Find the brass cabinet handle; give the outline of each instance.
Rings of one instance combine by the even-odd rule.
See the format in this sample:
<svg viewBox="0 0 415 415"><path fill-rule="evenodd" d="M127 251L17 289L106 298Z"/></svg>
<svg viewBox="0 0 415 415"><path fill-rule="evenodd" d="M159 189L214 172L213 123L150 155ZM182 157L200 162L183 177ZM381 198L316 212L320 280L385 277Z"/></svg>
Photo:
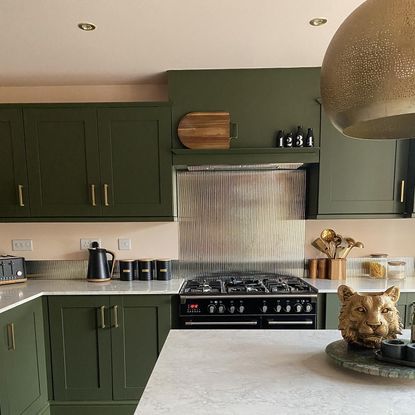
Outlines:
<svg viewBox="0 0 415 415"><path fill-rule="evenodd" d="M101 328L104 329L106 328L105 319L105 306L101 306L100 308L99 306L100 314L101 324Z"/></svg>
<svg viewBox="0 0 415 415"><path fill-rule="evenodd" d="M11 323L7 325L8 337L8 350L12 350L14 351L16 350L15 335L14 325L15 324Z"/></svg>
<svg viewBox="0 0 415 415"><path fill-rule="evenodd" d="M96 205L96 201L95 186L94 184L91 184L91 203L94 208Z"/></svg>
<svg viewBox="0 0 415 415"><path fill-rule="evenodd" d="M108 195L108 190L109 186L108 184L104 184L104 205L108 207L109 206Z"/></svg>
<svg viewBox="0 0 415 415"><path fill-rule="evenodd" d="M405 189L405 180L401 180L401 184L400 201L402 203L404 203Z"/></svg>
<svg viewBox="0 0 415 415"><path fill-rule="evenodd" d="M19 205L20 207L24 207L25 206L23 196L23 190L24 186L22 185L18 185L18 189Z"/></svg>
<svg viewBox="0 0 415 415"><path fill-rule="evenodd" d="M114 323L113 327L115 328L119 328L118 317L118 305L114 305L113 307Z"/></svg>

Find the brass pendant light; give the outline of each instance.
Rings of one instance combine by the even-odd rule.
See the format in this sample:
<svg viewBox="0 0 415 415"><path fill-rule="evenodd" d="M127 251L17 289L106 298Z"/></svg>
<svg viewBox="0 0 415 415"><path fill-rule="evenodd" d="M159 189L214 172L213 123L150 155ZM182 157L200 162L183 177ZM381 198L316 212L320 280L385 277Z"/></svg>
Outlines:
<svg viewBox="0 0 415 415"><path fill-rule="evenodd" d="M347 136L368 139L391 139L415 137L415 0L367 0L346 19L335 34L325 54L321 72L321 93L324 110L335 126Z"/></svg>

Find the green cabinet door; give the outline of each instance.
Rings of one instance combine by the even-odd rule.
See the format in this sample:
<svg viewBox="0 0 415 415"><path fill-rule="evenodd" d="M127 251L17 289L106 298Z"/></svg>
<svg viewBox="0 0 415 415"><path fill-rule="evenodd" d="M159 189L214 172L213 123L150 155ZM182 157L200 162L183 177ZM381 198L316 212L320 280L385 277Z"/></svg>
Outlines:
<svg viewBox="0 0 415 415"><path fill-rule="evenodd" d="M142 394L171 326L171 296L111 296L112 352L113 382L113 395L115 400L138 400Z"/></svg>
<svg viewBox="0 0 415 415"><path fill-rule="evenodd" d="M29 202L27 174L24 137L23 122L21 109L15 108L8 108L6 109L0 109L0 145L2 157L1 163L0 186L0 217L23 217L29 215Z"/></svg>
<svg viewBox="0 0 415 415"><path fill-rule="evenodd" d="M2 370L0 374L2 389L0 393L1 415L30 415L38 413L48 405L44 336L42 305L41 299L25 304L0 315L1 340L0 347L0 365Z"/></svg>
<svg viewBox="0 0 415 415"><path fill-rule="evenodd" d="M170 107L138 107L108 108L98 109L98 117L101 175L101 186L104 216L172 216L172 172L171 139L171 118Z"/></svg>
<svg viewBox="0 0 415 415"><path fill-rule="evenodd" d="M109 296L63 296L61 297L49 297L49 304L51 351L54 397L58 401L71 401L75 400L84 401L112 400L111 359L111 335L109 323Z"/></svg>
<svg viewBox="0 0 415 415"><path fill-rule="evenodd" d="M319 173L318 216L333 215L341 217L345 215L397 215L405 212L405 186L407 171L409 144L409 140L359 140L346 137L336 129L322 111L321 122L321 148Z"/></svg>
<svg viewBox="0 0 415 415"><path fill-rule="evenodd" d="M101 214L99 189L99 163L96 112L95 108L55 108L30 108L24 109L27 159L30 189L31 215L37 217L78 217L97 216Z"/></svg>

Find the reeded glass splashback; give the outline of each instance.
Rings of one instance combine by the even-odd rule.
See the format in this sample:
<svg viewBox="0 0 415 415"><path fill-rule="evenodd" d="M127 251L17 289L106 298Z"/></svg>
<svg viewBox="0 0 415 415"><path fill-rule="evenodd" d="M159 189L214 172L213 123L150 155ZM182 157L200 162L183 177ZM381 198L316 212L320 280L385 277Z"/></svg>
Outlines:
<svg viewBox="0 0 415 415"><path fill-rule="evenodd" d="M178 172L179 256L181 276L188 277L219 271L242 270L255 270L288 273L292 275L303 276L305 227L304 215L305 207L305 172L301 170L284 171L274 170L270 171L206 171L194 172L182 171Z"/></svg>

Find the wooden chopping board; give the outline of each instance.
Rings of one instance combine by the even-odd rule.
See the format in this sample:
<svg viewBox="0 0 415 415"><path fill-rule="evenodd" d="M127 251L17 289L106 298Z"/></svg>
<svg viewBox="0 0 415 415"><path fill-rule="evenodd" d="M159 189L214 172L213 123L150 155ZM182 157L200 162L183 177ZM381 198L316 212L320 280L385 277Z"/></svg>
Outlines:
<svg viewBox="0 0 415 415"><path fill-rule="evenodd" d="M230 145L230 112L192 112L185 115L180 121L178 127L178 135L179 139L184 146L191 149L229 149Z"/></svg>

